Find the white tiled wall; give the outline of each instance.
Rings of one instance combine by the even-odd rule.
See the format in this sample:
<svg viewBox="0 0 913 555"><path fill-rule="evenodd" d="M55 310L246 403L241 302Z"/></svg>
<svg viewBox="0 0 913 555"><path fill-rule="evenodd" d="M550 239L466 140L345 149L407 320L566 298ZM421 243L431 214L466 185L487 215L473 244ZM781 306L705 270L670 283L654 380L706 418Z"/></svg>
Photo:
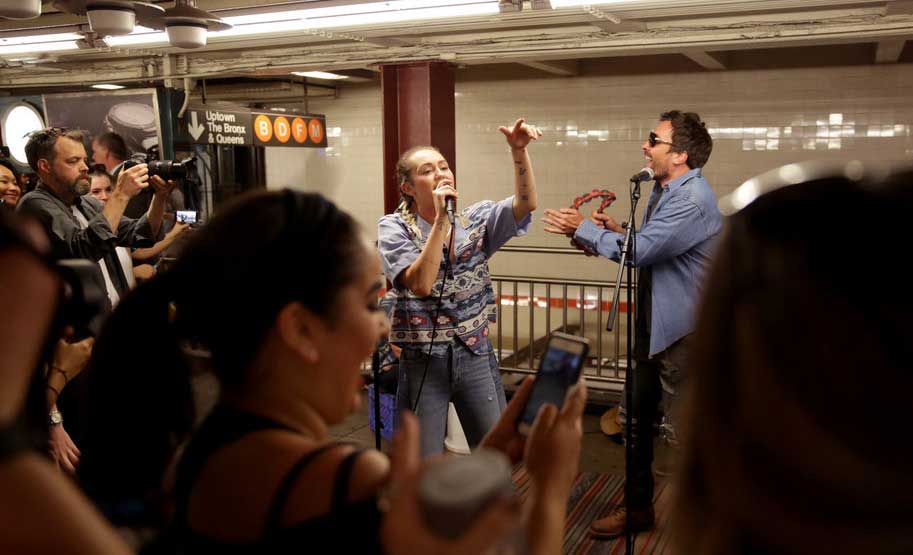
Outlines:
<svg viewBox="0 0 913 555"><path fill-rule="evenodd" d="M538 182L541 208L567 206L574 197L595 188L609 188L620 198L608 211L620 221L628 211L626 179L644 165L639 146L662 111L673 108L700 112L715 139L714 151L704 172L719 195L725 194L751 176L786 163L816 158L858 158L877 161L913 160L913 68L909 64L833 68L722 72L666 75L612 76L463 82L456 73L457 181L463 203L512 193L512 164L498 127L521 115L544 129L546 135L530 149ZM339 99L311 103L311 111L327 114L329 145L327 151L267 148L267 178L270 187L289 186L322 192L355 215L373 238L382 209L382 151L380 87L346 87ZM558 264L554 256L501 253L491 262L494 273L575 279L612 279L614 264L582 257L562 258ZM516 245L566 246L567 239L545 233L537 218L529 235L511 242Z"/></svg>

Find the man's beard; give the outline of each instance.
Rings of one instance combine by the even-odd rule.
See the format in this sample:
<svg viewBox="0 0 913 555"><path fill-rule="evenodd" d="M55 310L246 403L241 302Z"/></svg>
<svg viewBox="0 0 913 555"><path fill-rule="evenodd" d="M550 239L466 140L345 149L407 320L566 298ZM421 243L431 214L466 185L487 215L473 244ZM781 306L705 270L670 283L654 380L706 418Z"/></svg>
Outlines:
<svg viewBox="0 0 913 555"><path fill-rule="evenodd" d="M91 181L84 177L80 177L75 180L70 188L74 194L80 196L84 195L88 193L91 187Z"/></svg>

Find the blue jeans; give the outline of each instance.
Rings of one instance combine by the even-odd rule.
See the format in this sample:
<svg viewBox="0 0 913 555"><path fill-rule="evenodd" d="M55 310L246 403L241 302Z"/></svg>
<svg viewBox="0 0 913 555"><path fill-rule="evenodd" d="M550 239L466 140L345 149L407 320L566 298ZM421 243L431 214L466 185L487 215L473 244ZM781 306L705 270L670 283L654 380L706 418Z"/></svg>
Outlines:
<svg viewBox="0 0 913 555"><path fill-rule="evenodd" d="M505 394L500 376L498 361L493 351L483 355L476 355L456 339L448 350L446 356L428 356L426 350L404 349L400 356L397 402L398 411L414 407L421 386L421 395L416 411L420 424L421 450L423 457L443 452L449 402L453 403L470 447L476 447L487 432L497 421L506 404ZM423 387L421 384L427 361L428 370Z"/></svg>

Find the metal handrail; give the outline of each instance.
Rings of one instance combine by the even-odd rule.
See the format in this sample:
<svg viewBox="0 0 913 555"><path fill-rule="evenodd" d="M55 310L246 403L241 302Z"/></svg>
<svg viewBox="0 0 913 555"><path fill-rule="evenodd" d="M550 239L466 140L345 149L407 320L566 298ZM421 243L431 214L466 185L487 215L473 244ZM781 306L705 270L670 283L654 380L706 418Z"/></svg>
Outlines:
<svg viewBox="0 0 913 555"><path fill-rule="evenodd" d="M598 280L571 280L556 278L548 278L517 275L491 275L490 278L494 281L502 280L503 281L532 282L544 284L560 285L564 285L582 287L606 287L613 288L615 283L611 282ZM627 284L622 283L622 288L627 288Z"/></svg>
<svg viewBox="0 0 913 555"><path fill-rule="evenodd" d="M492 279L496 294L497 322L491 336L497 339L496 348L501 372L527 374L535 373L535 360L549 333L555 330L569 331L569 305L577 302L577 323L576 334L587 335L587 316L595 310L596 324L596 340L584 371L589 382L617 388L624 382L625 353L621 348L621 326L616 326L609 337L605 337L603 299L612 297L603 293L613 290L616 285L612 282L593 280L570 280L524 276L492 275ZM561 303L560 324L552 328L552 290L555 285L562 287L556 299L564 299ZM521 322L520 283L528 290L524 294L528 297L525 307L529 310L526 322ZM536 333L536 311L542 309L545 313L545 333L538 337ZM511 327L512 337L506 338L504 332L505 306L510 306ZM614 345L613 360L604 359L604 341ZM521 349L520 329L528 332L526 343ZM587 289L596 289L595 299L587 295ZM545 289L545 297L536 294L537 287ZM503 358L505 349L512 351L507 359ZM513 302L506 301L505 294L512 295ZM569 293L568 289L574 287L578 290ZM543 298L547 299L543 306L539 303ZM521 357L522 349L528 350ZM510 346L505 348L505 339ZM628 288L623 282L621 287Z"/></svg>
<svg viewBox="0 0 913 555"><path fill-rule="evenodd" d="M506 245L499 248L497 252L511 252L533 254L558 254L581 255L585 255L585 253L575 248L567 247L530 246L514 246Z"/></svg>

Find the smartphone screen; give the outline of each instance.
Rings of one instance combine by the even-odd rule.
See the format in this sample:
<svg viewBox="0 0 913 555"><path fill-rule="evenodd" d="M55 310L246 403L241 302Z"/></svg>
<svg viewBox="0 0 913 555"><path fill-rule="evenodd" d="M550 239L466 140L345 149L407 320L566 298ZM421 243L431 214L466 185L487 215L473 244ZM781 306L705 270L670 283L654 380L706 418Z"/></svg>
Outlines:
<svg viewBox="0 0 913 555"><path fill-rule="evenodd" d="M180 210L176 212L176 221L180 223L186 223L191 224L196 223L197 217L196 211L189 211L191 210L182 211Z"/></svg>
<svg viewBox="0 0 913 555"><path fill-rule="evenodd" d="M567 390L577 382L589 347L587 338L554 332L550 337L546 351L541 361L529 400L518 423L518 430L522 433L527 433L540 409L543 404L550 403L560 408L563 403Z"/></svg>

